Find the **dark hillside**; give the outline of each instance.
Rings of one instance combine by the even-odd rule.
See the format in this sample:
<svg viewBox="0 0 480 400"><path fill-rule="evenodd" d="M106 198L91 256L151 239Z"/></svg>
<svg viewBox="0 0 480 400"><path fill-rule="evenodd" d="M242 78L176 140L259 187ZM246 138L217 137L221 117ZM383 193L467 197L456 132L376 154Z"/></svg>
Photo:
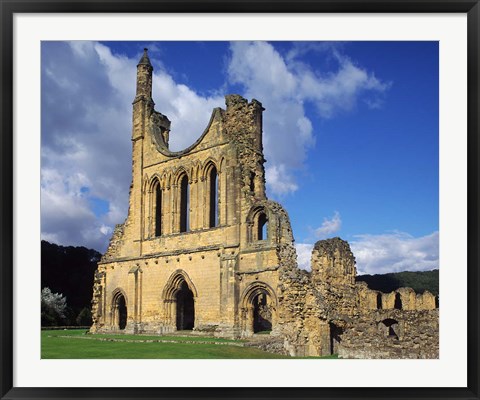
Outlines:
<svg viewBox="0 0 480 400"><path fill-rule="evenodd" d="M369 275L361 275L356 278L357 281L363 281L367 283L369 288L373 290L378 290L387 293L402 287L411 287L418 293L423 293L426 289L436 296L439 294L439 270L431 270L433 271L415 272L404 271L406 272Z"/></svg>
<svg viewBox="0 0 480 400"><path fill-rule="evenodd" d="M66 297L68 306L75 317L85 307L90 309L91 305L94 272L97 267L97 262L100 260L101 254L94 250L83 247L75 247L71 246L65 247L50 243L42 240L41 245L41 288L49 287L53 293L61 293Z"/></svg>

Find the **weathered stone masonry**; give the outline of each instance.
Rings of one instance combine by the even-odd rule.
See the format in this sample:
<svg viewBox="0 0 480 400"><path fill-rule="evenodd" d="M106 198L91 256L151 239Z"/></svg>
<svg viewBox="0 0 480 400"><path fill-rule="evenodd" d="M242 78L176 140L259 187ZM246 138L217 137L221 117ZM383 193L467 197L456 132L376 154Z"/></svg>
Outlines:
<svg viewBox="0 0 480 400"><path fill-rule="evenodd" d="M303 356L307 355L312 356L334 354L347 358L438 358L439 353L438 318L438 310L435 297L427 291L422 294L417 294L410 288L401 288L391 293L383 293L369 289L365 282L355 282L356 270L354 257L347 242L337 238L317 242L312 253L312 269L310 273L298 270L293 249L287 247L283 250L285 263L281 273L280 318L285 347L291 355Z"/></svg>
<svg viewBox="0 0 480 400"><path fill-rule="evenodd" d="M182 330L228 337L255 337L257 332L266 331L258 345L271 350L293 355L324 355L336 353L343 357L392 358L438 358L438 311L435 307L435 299L430 293L418 294L407 288L388 294L372 291L364 284L355 282L356 271L354 258L347 243L337 238L318 242L312 254L312 272L298 270L289 217L280 204L267 199L265 192L265 176L262 137L262 104L254 99L250 102L238 95L226 95L226 109L214 109L208 126L196 142L182 152L169 151L170 120L154 109L152 97L152 67L146 50L137 67L137 90L133 105L132 156L132 178L128 215L124 223L116 226L108 249L99 263L95 278L92 304L93 324L90 332L119 332L160 334Z"/></svg>

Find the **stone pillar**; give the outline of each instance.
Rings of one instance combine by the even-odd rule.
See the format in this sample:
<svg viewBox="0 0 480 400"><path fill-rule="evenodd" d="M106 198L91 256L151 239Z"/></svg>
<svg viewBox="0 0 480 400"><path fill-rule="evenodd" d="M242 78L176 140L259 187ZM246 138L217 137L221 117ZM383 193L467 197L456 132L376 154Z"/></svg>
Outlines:
<svg viewBox="0 0 480 400"><path fill-rule="evenodd" d="M169 186L166 186L163 190L163 195L164 203L162 204L163 208L162 213L164 232L167 235L171 233L172 223L171 200L171 191Z"/></svg>
<svg viewBox="0 0 480 400"><path fill-rule="evenodd" d="M177 184L173 184L172 186L171 195L171 210L170 208L171 214L171 233L178 233L179 231L179 220L178 207L179 207L178 203L179 193L178 195L179 188Z"/></svg>

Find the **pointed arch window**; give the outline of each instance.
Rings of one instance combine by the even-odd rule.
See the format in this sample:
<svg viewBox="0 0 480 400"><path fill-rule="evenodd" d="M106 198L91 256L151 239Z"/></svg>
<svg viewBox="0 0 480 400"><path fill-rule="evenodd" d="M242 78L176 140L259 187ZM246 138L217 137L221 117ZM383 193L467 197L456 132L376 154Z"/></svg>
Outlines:
<svg viewBox="0 0 480 400"><path fill-rule="evenodd" d="M268 220L267 215L263 212L259 214L257 224L257 240L266 240L268 236Z"/></svg>
<svg viewBox="0 0 480 400"><path fill-rule="evenodd" d="M208 200L209 224L209 228L218 226L218 175L216 167L212 166L208 173L208 187L209 191Z"/></svg>
<svg viewBox="0 0 480 400"><path fill-rule="evenodd" d="M155 220L154 218L155 225L155 229L154 231L155 237L161 236L162 232L162 192L161 187L159 182L157 181L154 188L154 212Z"/></svg>
<svg viewBox="0 0 480 400"><path fill-rule="evenodd" d="M190 195L189 184L187 175L184 175L180 181L180 232L188 232L190 229Z"/></svg>

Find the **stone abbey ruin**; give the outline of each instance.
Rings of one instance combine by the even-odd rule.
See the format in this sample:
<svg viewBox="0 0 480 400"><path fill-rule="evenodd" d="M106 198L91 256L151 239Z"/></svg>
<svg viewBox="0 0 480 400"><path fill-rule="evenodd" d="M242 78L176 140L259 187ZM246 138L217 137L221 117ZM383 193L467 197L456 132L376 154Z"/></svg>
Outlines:
<svg viewBox="0 0 480 400"><path fill-rule="evenodd" d="M133 108L133 164L128 215L124 223L116 226L108 249L99 263L95 276L92 310L93 318L92 333L115 332L161 334L190 329L193 334L233 338L259 338L258 346L268 350L296 356L318 356L337 354L343 358L439 358L439 320L437 299L430 293L416 294L411 288L402 288L388 294L370 290L364 282L356 282L355 259L347 242L337 238L317 242L312 253L310 273L298 268L293 236L288 215L281 205L266 198L262 130L262 104L255 99L250 102L238 95L226 95L226 109L214 109L208 126L196 142L182 152L169 151L170 120L155 109L152 97L152 67L146 49L137 67L137 85Z"/></svg>

